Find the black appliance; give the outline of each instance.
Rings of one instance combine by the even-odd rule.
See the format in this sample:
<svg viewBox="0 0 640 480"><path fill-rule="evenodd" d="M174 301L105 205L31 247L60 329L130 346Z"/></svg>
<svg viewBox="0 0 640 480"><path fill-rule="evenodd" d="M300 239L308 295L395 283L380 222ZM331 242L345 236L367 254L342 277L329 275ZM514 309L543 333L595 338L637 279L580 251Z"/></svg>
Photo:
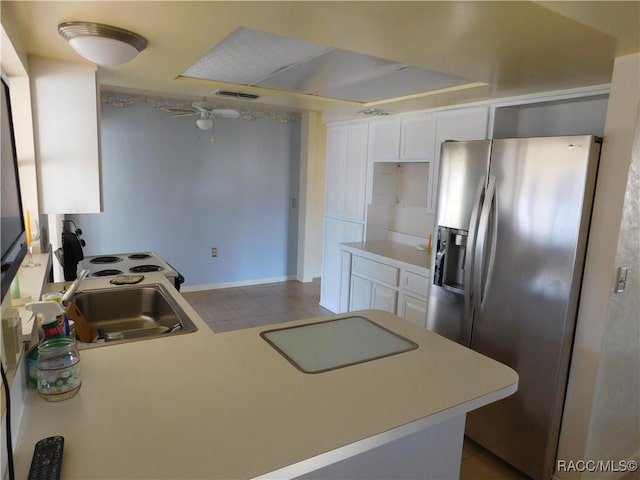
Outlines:
<svg viewBox="0 0 640 480"><path fill-rule="evenodd" d="M64 276L65 281L74 281L77 277L77 267L79 262L84 259L83 248L86 245L85 241L79 238L82 233L76 226L74 222L70 220L63 220L62 245L62 260Z"/></svg>

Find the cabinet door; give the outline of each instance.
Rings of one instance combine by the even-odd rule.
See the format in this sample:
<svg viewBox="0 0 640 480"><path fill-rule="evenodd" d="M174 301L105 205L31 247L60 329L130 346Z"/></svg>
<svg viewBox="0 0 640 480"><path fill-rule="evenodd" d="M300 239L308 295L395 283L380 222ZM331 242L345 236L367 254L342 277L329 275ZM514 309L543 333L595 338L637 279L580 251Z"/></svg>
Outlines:
<svg viewBox="0 0 640 480"><path fill-rule="evenodd" d="M404 161L432 161L434 154L434 139L433 118L432 114L415 114L402 117L402 125L400 147L400 159Z"/></svg>
<svg viewBox="0 0 640 480"><path fill-rule="evenodd" d="M327 217L325 219L323 243L323 261L320 304L324 307L335 313L342 313L340 306L340 296L342 289L342 278L341 251L338 244L345 242L357 242L363 240L364 230L364 224Z"/></svg>
<svg viewBox="0 0 640 480"><path fill-rule="evenodd" d="M372 309L372 282L361 277L352 275L350 289L350 294L349 311Z"/></svg>
<svg viewBox="0 0 640 480"><path fill-rule="evenodd" d="M344 170L343 165L345 161L346 139L347 136L346 129L338 127L329 127L327 131L326 163L325 184L325 214L339 216L341 211L342 191L344 188Z"/></svg>
<svg viewBox="0 0 640 480"><path fill-rule="evenodd" d="M398 315L413 323L425 328L426 320L427 303L425 300L416 298L408 295L402 295L399 308Z"/></svg>
<svg viewBox="0 0 640 480"><path fill-rule="evenodd" d="M369 123L369 132L370 158L374 161L397 161L400 155L400 134L401 122L400 117L391 117L382 119L374 120Z"/></svg>
<svg viewBox="0 0 640 480"><path fill-rule="evenodd" d="M435 155L428 181L429 185L429 189L428 210L435 211L436 207L439 170L439 163L441 147L442 142L449 140L457 140L461 141L470 140L478 140L487 138L489 112L489 107L478 107L474 108L462 109L442 112L435 114Z"/></svg>
<svg viewBox="0 0 640 480"><path fill-rule="evenodd" d="M349 252L341 250L340 255L341 277L340 282L341 286L340 293L340 302L339 311L344 312L349 311L350 293L350 284L351 272L352 254Z"/></svg>
<svg viewBox="0 0 640 480"><path fill-rule="evenodd" d="M99 126L98 91L95 66L63 62L30 56L29 62L37 162L42 214L99 213L102 209Z"/></svg>
<svg viewBox="0 0 640 480"><path fill-rule="evenodd" d="M428 291L430 280L427 276L422 275L409 271L405 270L403 284L403 289L408 292L414 294L419 297L428 298Z"/></svg>
<svg viewBox="0 0 640 480"><path fill-rule="evenodd" d="M396 315L397 299L397 291L385 286L376 283L372 283L371 294L371 308L386 311Z"/></svg>
<svg viewBox="0 0 640 480"><path fill-rule="evenodd" d="M325 193L325 214L341 218L364 221L365 212L365 198L367 155L367 138L368 126L364 124L353 124L355 125L335 126L328 129L327 134L326 186Z"/></svg>

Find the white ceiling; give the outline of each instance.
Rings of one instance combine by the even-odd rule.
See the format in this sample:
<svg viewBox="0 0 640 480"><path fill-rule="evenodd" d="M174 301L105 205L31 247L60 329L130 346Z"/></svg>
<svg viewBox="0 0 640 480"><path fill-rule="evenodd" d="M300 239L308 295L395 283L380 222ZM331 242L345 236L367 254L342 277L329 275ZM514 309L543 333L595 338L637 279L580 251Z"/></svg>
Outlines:
<svg viewBox="0 0 640 480"><path fill-rule="evenodd" d="M149 46L134 60L124 65L98 69L101 84L115 90L169 95L200 100L218 89L260 94L259 102L284 109L325 111L335 115L352 115L366 107L374 106L395 112L508 96L604 84L609 83L614 57L640 51L640 1L509 2L457 1L434 2L428 1L393 2L335 1L324 2L302 1L269 2L91 1L76 2L3 0L0 4L2 24L21 56L34 55L75 62L84 62L57 33L57 25L63 21L81 20L110 24L136 32L148 40ZM333 90L301 94L299 85L306 72L283 71L277 82L251 86L213 80L194 79L181 75L239 27L316 44L328 51L335 49L353 52L403 65L430 70L473 82L471 88L460 88L405 96L403 92L390 90L393 98L367 102L371 97L354 97L360 88L339 95L356 101L323 97L340 96ZM323 66L328 76L338 63L342 67L350 62L327 62Z"/></svg>

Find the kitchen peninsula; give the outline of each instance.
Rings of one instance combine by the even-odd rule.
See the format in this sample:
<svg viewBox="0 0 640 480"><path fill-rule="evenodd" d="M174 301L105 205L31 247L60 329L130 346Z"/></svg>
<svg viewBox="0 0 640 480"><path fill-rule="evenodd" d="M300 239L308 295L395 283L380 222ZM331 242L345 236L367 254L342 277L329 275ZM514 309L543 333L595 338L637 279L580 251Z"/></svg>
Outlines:
<svg viewBox="0 0 640 480"><path fill-rule="evenodd" d="M59 403L46 403L32 389L26 393L25 410L14 452L17 478L26 478L35 442L44 437L62 434L65 438L62 479L137 479L352 478L416 478L458 478L466 412L511 395L517 389L518 375L507 367L386 312L364 311L215 334L161 274L148 274L143 282L164 284L199 329L194 333L81 350L82 387L75 397ZM302 373L259 335L265 330L359 315L417 344L417 349L317 374ZM86 279L82 290L109 286L105 279Z"/></svg>

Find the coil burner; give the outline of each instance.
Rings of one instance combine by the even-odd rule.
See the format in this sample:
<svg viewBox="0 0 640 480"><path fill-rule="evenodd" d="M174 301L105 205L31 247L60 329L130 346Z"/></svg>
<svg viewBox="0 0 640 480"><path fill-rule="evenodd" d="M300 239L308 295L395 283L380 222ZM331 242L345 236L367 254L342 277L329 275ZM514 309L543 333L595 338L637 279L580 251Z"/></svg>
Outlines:
<svg viewBox="0 0 640 480"><path fill-rule="evenodd" d="M98 277L113 276L118 275L124 273L120 270L116 269L106 269L102 270L99 270L92 273L92 276Z"/></svg>
<svg viewBox="0 0 640 480"><path fill-rule="evenodd" d="M88 261L92 264L102 265L103 264L110 264L119 262L123 260L121 257L117 256L96 256L98 257L93 257Z"/></svg>
<svg viewBox="0 0 640 480"><path fill-rule="evenodd" d="M143 265L140 265L129 268L129 272L136 273L154 272L158 272L164 270L162 266L156 265L147 264Z"/></svg>
<svg viewBox="0 0 640 480"><path fill-rule="evenodd" d="M140 274L147 273L159 272L166 276L179 291L181 285L184 281L184 277L158 255L151 251L147 252L139 252L119 253L88 257L86 257L79 264L80 268L88 269L91 275L99 277L114 276L120 275L124 272ZM118 268L108 268L111 264Z"/></svg>

